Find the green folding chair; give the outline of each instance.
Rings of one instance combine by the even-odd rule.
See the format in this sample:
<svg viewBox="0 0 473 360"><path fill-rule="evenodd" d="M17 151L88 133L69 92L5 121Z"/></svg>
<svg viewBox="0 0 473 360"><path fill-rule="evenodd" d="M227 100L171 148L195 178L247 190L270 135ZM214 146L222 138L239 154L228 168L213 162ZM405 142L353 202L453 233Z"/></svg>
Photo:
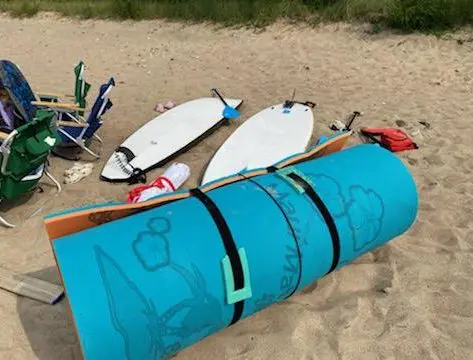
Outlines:
<svg viewBox="0 0 473 360"><path fill-rule="evenodd" d="M75 104L80 108L85 109L87 105L86 97L92 85L86 82L84 75L85 69L85 65L83 61L80 61L76 67L74 68L74 72L76 77L75 84L75 93L74 91ZM84 111L79 111L79 116L84 116Z"/></svg>
<svg viewBox="0 0 473 360"><path fill-rule="evenodd" d="M19 127L8 134L0 132L0 141L2 142L0 146L0 201L15 199L23 195L36 189L43 175L48 176L54 183L57 187L60 193L61 187L58 181L53 178L51 174L47 171L47 160L52 148L60 141L57 134L56 125L56 116L55 111L39 110L33 120ZM16 227L12 224L0 216L0 224L9 227Z"/></svg>
<svg viewBox="0 0 473 360"><path fill-rule="evenodd" d="M81 109L75 112L80 116L84 116L84 109L86 109L87 103L86 98L91 86L85 79L84 72L85 74L85 63L81 60L74 68L75 80L74 93L73 95L69 94L62 95L52 94L37 94L37 98L33 105L43 108L50 108L53 103L58 105L64 102L61 100L64 98L73 98L73 104L68 104L65 106L70 105L71 111L75 107ZM59 120L64 120L59 113Z"/></svg>
<svg viewBox="0 0 473 360"><path fill-rule="evenodd" d="M83 114L83 109L77 104L86 105L86 97L91 85L85 81L84 77L85 65L81 60L74 69L75 79L74 94L67 95L47 94L43 93L39 94L34 92L18 66L8 60L0 60L0 86L6 90L15 105L15 118L22 119L22 123L30 121L34 116L37 109L48 109L52 106L59 106L66 107L77 114ZM66 102L65 98L72 98Z"/></svg>

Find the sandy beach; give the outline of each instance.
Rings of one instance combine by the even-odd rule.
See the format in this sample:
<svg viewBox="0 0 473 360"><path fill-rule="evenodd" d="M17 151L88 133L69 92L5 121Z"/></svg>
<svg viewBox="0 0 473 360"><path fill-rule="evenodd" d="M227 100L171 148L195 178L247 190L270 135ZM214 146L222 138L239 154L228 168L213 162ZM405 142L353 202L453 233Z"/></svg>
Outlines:
<svg viewBox="0 0 473 360"><path fill-rule="evenodd" d="M70 93L73 88L73 68L80 59L86 63L87 80L93 85L88 101L95 98L98 86L114 75L117 85L111 95L114 106L104 119L105 123L100 132L105 144L97 147L103 157L96 162L93 174L76 184L63 185L63 192L56 198L54 186L45 176L41 183L44 192L11 204L2 204L0 214L20 225L14 229L0 228L0 265L60 284L52 251L44 228L43 217L52 212L85 204L124 199L131 186L98 181L101 169L114 149L136 129L157 115L153 109L157 101L173 100L177 103L209 95L211 87L219 87L226 96L244 98L240 118L227 127L223 127L176 160L190 165L192 173L186 187L194 187L207 162L222 143L245 119L263 108L290 98L295 88L297 99L316 101L314 139L332 133L327 126L336 119L344 120L354 110L364 113L354 127L400 126L419 143L420 149L398 153L412 172L418 187L420 206L417 222L406 234L323 279L316 286L286 301L271 307L179 353L174 359L368 360L383 359L471 359L473 348L473 221L473 43L467 33L441 39L426 35L368 34L367 28L338 24L309 28L278 23L262 31L243 29L219 29L203 25L187 25L157 21L128 22L78 21L43 14L37 18L23 20L0 17L1 58L11 60L20 67L36 92ZM57 360L82 359L79 344L65 301L53 306L0 291L0 358L6 360ZM50 170L62 183L64 170L73 163L51 156ZM161 174L165 169L157 169L147 174L149 181ZM361 141L354 135L349 144Z"/></svg>

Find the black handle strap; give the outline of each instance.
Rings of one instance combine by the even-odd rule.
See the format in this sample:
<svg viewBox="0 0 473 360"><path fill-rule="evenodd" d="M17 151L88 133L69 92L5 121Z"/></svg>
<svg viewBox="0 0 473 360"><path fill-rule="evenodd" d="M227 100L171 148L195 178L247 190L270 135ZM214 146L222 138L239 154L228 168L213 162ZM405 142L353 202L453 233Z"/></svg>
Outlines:
<svg viewBox="0 0 473 360"><path fill-rule="evenodd" d="M297 254L299 263L299 270L297 282L292 291L286 297L286 299L292 296L297 290L300 284L302 276L302 257L299 242L295 231L288 217L283 208L276 198L263 186L256 181L242 174L239 174L254 184L266 193L270 199L274 202L283 215L289 228L294 240L296 247ZM277 169L273 167L269 167L272 169ZM268 167L268 172L275 172L273 171L269 171Z"/></svg>
<svg viewBox="0 0 473 360"><path fill-rule="evenodd" d="M322 215L327 226L331 237L333 249L333 258L331 266L326 275L330 273L336 269L338 265L340 258L340 240L338 231L334 220L328 209L321 198L319 196L308 182L298 175L294 173L289 173L287 176L303 188L305 192L313 202L316 206Z"/></svg>
<svg viewBox="0 0 473 360"><path fill-rule="evenodd" d="M316 103L309 101L307 101L303 103L298 102L301 104L308 106L312 108L315 108L316 107Z"/></svg>
<svg viewBox="0 0 473 360"><path fill-rule="evenodd" d="M203 192L197 188L190 190L190 192L197 199L206 207L219 231L227 255L228 255L233 274L235 286L235 290L243 289L244 285L244 277L243 268L236 244L231 233L230 229L221 212L213 201ZM234 312L233 317L229 326L235 324L241 317L244 307L244 301L239 301L234 304Z"/></svg>
<svg viewBox="0 0 473 360"><path fill-rule="evenodd" d="M334 220L327 207L319 196L309 183L300 176L293 172L286 175L293 181L301 187L310 198L316 206L322 215L327 226L331 237L333 249L333 258L331 266L329 270L326 274L330 273L336 269L339 263L341 254L340 239L337 227ZM279 169L273 166L267 168L268 173L276 173Z"/></svg>

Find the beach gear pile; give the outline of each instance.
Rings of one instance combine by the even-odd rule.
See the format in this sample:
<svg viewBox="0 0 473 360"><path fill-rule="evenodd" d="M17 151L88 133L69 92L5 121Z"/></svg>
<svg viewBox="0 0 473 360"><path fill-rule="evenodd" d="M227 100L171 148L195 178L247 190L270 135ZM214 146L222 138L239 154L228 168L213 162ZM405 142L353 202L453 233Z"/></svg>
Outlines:
<svg viewBox="0 0 473 360"><path fill-rule="evenodd" d="M101 142L100 138L95 134L102 124L101 118L113 105L108 97L111 90L115 85L113 78L101 86L96 100L86 120L83 116L87 102L86 97L91 85L84 80L84 65L82 61L74 68L75 82L74 95L35 94L19 68L9 60L0 60L0 157L1 161L0 172L0 201L10 200L32 192L38 187L39 182L44 174L52 180L60 193L61 189L60 183L48 172L48 158L50 154L60 154L62 148L71 148L75 155L71 157L61 156L71 160L77 160L77 152L84 150L95 157L100 157L93 151L86 145L94 138ZM78 174L74 177L66 176L66 183L73 183L78 181ZM9 227L15 226L0 216L0 223Z"/></svg>
<svg viewBox="0 0 473 360"><path fill-rule="evenodd" d="M414 181L406 166L393 154L380 146L364 144L338 151L331 147L345 134L338 134L306 154L299 154L267 168L243 172L193 189L167 193L140 203L97 204L88 208L72 209L48 216L46 227L64 284L84 355L86 359L126 358L127 354L138 359L166 359L187 347L307 288L315 281L349 264L358 257L383 245L408 230L415 220L418 208L418 198Z"/></svg>
<svg viewBox="0 0 473 360"><path fill-rule="evenodd" d="M154 181L130 190L126 201L99 203L52 213L45 217L45 226L68 300L84 356L88 359L123 358L149 360L164 359L201 340L309 287L315 282L405 233L415 221L418 210L418 196L415 182L409 170L394 153L418 147L401 129L362 129L362 134L375 143L345 147L353 133L353 122L361 113L354 112L347 123L333 123L334 134L320 138L315 146L308 146L313 130L314 102L297 100L291 99L271 106L255 114L242 125L222 144L209 163L199 186L181 189L190 176L190 167L175 161ZM3 119L0 152L0 200L15 198L36 188L43 174L47 175L48 155L70 147L78 152L61 157L72 160L84 151L96 159L101 156L90 147L92 139L102 142L95 132L103 126L102 117L112 106L109 96L115 85L113 77L99 88L97 97L86 118L86 96L91 86L84 80L84 65L81 61L75 69L76 83L73 103L64 102L65 97L34 94L18 67L3 59L0 63L0 113ZM115 149L103 169L100 179L113 182L146 182L145 173L169 162L172 157L188 149L219 126L239 117L242 99L225 98L218 89L211 89L212 98L201 98L176 106L158 104L159 116L136 131ZM65 173L65 183L72 184L91 174L95 165L91 163L76 162ZM2 218L3 225L14 226Z"/></svg>

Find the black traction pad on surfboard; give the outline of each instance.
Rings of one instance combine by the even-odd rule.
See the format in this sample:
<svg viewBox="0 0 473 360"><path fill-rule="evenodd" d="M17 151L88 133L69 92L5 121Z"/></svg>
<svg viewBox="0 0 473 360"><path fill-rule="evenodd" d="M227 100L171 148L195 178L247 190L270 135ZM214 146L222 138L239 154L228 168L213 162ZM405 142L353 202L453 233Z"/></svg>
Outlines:
<svg viewBox="0 0 473 360"><path fill-rule="evenodd" d="M170 161L176 158L186 152L206 138L217 130L221 126L228 123L228 119L223 118L219 121L209 129L186 145L174 153L158 162L156 164L152 165L145 169L136 169L130 178L122 179L118 180L112 179L107 178L100 174L100 179L107 182L114 183L127 183L130 185L135 184L138 182L146 183L146 173L156 168L163 166ZM128 162L130 162L135 156L131 151L125 147L119 147L115 152L122 152L126 157ZM244 103L243 99L240 104L236 108L240 108ZM133 155L133 158L128 159L127 150L130 155Z"/></svg>
<svg viewBox="0 0 473 360"><path fill-rule="evenodd" d="M315 108L317 105L316 103L309 101L302 102L298 101L290 100L286 100L284 103L283 108L290 109L294 106L295 102L296 103L307 106L311 108Z"/></svg>

